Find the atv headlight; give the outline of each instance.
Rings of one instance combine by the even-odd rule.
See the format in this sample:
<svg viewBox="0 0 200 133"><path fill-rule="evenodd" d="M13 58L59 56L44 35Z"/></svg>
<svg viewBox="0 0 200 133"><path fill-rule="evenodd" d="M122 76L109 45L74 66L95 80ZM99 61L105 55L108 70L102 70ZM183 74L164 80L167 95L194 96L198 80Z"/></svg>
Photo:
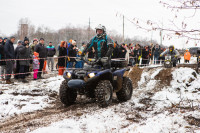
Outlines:
<svg viewBox="0 0 200 133"><path fill-rule="evenodd" d="M92 78L95 76L95 73L92 73L88 74L89 77Z"/></svg>
<svg viewBox="0 0 200 133"><path fill-rule="evenodd" d="M67 78L71 78L71 73L68 72L67 74Z"/></svg>
<svg viewBox="0 0 200 133"><path fill-rule="evenodd" d="M166 64L170 64L169 60L168 62L167 60Z"/></svg>

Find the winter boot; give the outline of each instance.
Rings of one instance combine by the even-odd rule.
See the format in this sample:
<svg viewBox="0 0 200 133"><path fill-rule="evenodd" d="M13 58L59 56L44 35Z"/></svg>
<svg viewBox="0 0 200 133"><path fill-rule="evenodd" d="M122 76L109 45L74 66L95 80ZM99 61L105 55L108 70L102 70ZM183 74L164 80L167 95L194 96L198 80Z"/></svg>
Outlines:
<svg viewBox="0 0 200 133"><path fill-rule="evenodd" d="M7 81L6 79L6 84L12 84L13 82L12 83L10 79L8 79Z"/></svg>

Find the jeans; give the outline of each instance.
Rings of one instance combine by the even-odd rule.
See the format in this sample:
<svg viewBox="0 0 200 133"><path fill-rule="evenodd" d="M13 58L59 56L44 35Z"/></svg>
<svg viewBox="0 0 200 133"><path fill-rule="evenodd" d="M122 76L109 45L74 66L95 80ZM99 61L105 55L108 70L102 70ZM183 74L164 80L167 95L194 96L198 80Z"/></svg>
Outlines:
<svg viewBox="0 0 200 133"><path fill-rule="evenodd" d="M154 56L154 64L159 64L159 59L158 61L159 57L160 56Z"/></svg>
<svg viewBox="0 0 200 133"><path fill-rule="evenodd" d="M49 70L54 70L52 69L54 69L54 58L52 57L47 57L47 62ZM51 69L50 68L50 62L51 64Z"/></svg>
<svg viewBox="0 0 200 133"><path fill-rule="evenodd" d="M7 66L3 65L1 66L0 67L0 73L1 77L0 75L1 79L4 79L6 71L6 67Z"/></svg>
<svg viewBox="0 0 200 133"><path fill-rule="evenodd" d="M6 64L6 80L10 80L12 72L13 72L14 62L15 61L7 61Z"/></svg>
<svg viewBox="0 0 200 133"><path fill-rule="evenodd" d="M73 63L75 62L68 62L67 64L67 68L73 68Z"/></svg>

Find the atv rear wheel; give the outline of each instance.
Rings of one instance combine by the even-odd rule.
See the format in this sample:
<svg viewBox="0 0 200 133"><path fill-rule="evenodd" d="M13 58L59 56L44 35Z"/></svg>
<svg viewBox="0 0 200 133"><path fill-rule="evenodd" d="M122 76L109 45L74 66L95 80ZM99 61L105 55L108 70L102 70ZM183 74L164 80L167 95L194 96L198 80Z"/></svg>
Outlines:
<svg viewBox="0 0 200 133"><path fill-rule="evenodd" d="M112 85L109 80L101 80L103 81L99 81L98 85L96 87L95 92L95 96L96 100L99 104L99 105L103 107L107 107L112 101L113 89Z"/></svg>
<svg viewBox="0 0 200 133"><path fill-rule="evenodd" d="M61 85L60 87L59 94L61 102L66 105L70 105L74 103L77 97L77 91L75 89L69 88L67 84L68 82L68 80L64 80Z"/></svg>
<svg viewBox="0 0 200 133"><path fill-rule="evenodd" d="M124 76L123 81L122 89L116 93L117 97L119 101L126 101L131 99L133 90L132 83L131 79L127 77L125 77Z"/></svg>

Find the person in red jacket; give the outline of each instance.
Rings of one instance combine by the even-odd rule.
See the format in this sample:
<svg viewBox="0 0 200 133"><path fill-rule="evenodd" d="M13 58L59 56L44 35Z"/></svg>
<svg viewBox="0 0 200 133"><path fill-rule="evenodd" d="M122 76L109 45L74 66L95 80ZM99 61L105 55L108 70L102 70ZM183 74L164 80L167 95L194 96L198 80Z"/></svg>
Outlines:
<svg viewBox="0 0 200 133"><path fill-rule="evenodd" d="M185 63L189 63L191 56L190 52L187 50L186 49L186 54L185 52L184 57Z"/></svg>

